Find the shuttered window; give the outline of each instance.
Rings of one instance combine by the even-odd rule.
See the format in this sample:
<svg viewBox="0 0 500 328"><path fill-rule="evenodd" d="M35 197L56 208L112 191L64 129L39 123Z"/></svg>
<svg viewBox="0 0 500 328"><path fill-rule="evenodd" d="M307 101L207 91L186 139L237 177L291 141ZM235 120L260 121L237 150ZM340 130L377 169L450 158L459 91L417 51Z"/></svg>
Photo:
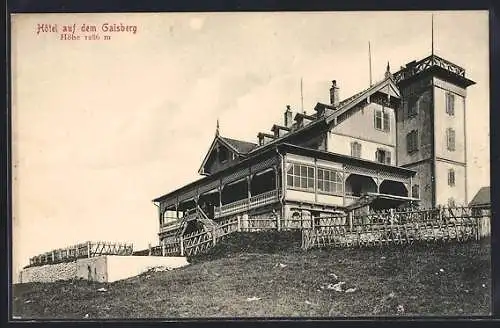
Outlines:
<svg viewBox="0 0 500 328"><path fill-rule="evenodd" d="M358 142L352 142L351 145L351 155L352 157L361 158L361 144Z"/></svg>
<svg viewBox="0 0 500 328"><path fill-rule="evenodd" d="M407 144L407 151L408 153L412 153L418 150L418 132L417 130L413 130L408 133L406 138Z"/></svg>
<svg viewBox="0 0 500 328"><path fill-rule="evenodd" d="M455 171L453 169L449 169L448 174L448 185L451 186L455 186Z"/></svg>
<svg viewBox="0 0 500 328"><path fill-rule="evenodd" d="M447 149L450 151L455 151L455 130L451 128L448 128L447 131Z"/></svg>
<svg viewBox="0 0 500 328"><path fill-rule="evenodd" d="M455 95L451 93L447 93L446 96L446 113L451 116L454 116L455 112L454 111L455 99Z"/></svg>
<svg viewBox="0 0 500 328"><path fill-rule="evenodd" d="M377 162L390 165L391 163L391 155L390 151L385 150L381 149L378 149L376 152L375 157Z"/></svg>

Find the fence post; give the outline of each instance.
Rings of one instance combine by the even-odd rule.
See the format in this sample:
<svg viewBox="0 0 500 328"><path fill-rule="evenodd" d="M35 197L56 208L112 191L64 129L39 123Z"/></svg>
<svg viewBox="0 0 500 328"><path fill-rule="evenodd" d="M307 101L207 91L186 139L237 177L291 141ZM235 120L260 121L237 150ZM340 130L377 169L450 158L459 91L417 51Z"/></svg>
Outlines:
<svg viewBox="0 0 500 328"><path fill-rule="evenodd" d="M152 252L151 245L152 244L148 243L148 255L151 256Z"/></svg>
<svg viewBox="0 0 500 328"><path fill-rule="evenodd" d="M214 225L212 228L212 243L214 247L216 244L216 228Z"/></svg>
<svg viewBox="0 0 500 328"><path fill-rule="evenodd" d="M162 245L162 254L163 258L165 255L165 251L166 251L165 247L165 243L163 240Z"/></svg>
<svg viewBox="0 0 500 328"><path fill-rule="evenodd" d="M280 224L281 218L281 214L278 215L278 214L275 215L276 221L277 232L278 231L282 230L281 229L281 222Z"/></svg>
<svg viewBox="0 0 500 328"><path fill-rule="evenodd" d="M241 215L237 215L237 231L240 232L241 232Z"/></svg>
<svg viewBox="0 0 500 328"><path fill-rule="evenodd" d="M91 256L91 243L89 240L87 243L87 257L90 258Z"/></svg>
<svg viewBox="0 0 500 328"><path fill-rule="evenodd" d="M180 255L183 256L184 256L184 246L183 241L183 237L182 235L178 238L180 238Z"/></svg>
<svg viewBox="0 0 500 328"><path fill-rule="evenodd" d="M55 262L55 252L53 251L51 252L52 262Z"/></svg>
<svg viewBox="0 0 500 328"><path fill-rule="evenodd" d="M353 227L353 213L352 211L348 213L349 227L350 231L352 231Z"/></svg>

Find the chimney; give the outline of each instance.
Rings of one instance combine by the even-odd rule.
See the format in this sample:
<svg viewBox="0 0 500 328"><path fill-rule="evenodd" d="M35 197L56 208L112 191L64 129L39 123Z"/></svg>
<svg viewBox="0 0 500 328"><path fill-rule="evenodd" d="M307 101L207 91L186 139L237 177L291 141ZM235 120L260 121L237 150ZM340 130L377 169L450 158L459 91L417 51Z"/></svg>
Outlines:
<svg viewBox="0 0 500 328"><path fill-rule="evenodd" d="M261 133L258 133L259 146L261 146L268 143L269 142L275 139L275 136L270 134L259 132Z"/></svg>
<svg viewBox="0 0 500 328"><path fill-rule="evenodd" d="M286 110L284 114L284 123L285 127L291 127L292 123L292 112L290 108L290 105L287 105L286 108Z"/></svg>
<svg viewBox="0 0 500 328"><path fill-rule="evenodd" d="M339 88L337 87L336 80L333 80L332 82L332 86L330 89L330 102L332 106L337 107L339 103Z"/></svg>

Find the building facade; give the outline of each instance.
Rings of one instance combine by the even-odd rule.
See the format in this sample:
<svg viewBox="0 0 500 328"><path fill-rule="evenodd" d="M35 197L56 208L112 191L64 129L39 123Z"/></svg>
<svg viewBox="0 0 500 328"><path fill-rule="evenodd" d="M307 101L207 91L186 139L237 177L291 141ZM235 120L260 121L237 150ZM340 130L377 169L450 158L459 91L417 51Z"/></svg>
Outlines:
<svg viewBox="0 0 500 328"><path fill-rule="evenodd" d="M294 217L306 214L315 218L330 216L335 213L350 211L358 206L367 206L373 210L416 205L426 207L466 204L467 198L466 131L466 88L475 83L465 77L465 70L435 55L411 62L392 75L388 64L383 80L340 102L337 81L332 82L329 104L317 103L313 113L299 112L294 114L289 106L285 109L283 122L274 124L269 132L258 132L258 143L222 137L217 128L216 135L199 169L202 178L153 200L159 210L160 240L172 235L211 226L230 216L276 217L284 228L291 228Z"/></svg>

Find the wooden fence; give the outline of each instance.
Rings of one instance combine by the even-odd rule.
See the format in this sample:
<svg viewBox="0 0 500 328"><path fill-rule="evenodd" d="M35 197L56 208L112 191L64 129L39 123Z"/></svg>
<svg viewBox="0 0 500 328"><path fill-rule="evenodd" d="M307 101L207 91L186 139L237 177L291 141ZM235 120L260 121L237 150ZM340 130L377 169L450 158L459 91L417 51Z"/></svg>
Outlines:
<svg viewBox="0 0 500 328"><path fill-rule="evenodd" d="M103 255L132 255L133 251L133 245L125 243L117 243L101 241L94 242L90 241L87 242L60 249L56 249L30 258L30 266L35 266L47 264L71 261L81 258L88 258Z"/></svg>
<svg viewBox="0 0 500 328"><path fill-rule="evenodd" d="M379 246L393 244L405 244L412 243L417 240L430 241L445 241L452 240L463 241L480 238L489 232L489 217L479 216L470 208L464 207L447 208L420 209L412 208L374 212L359 216L340 214L333 215L329 217L302 217L282 219L276 216L266 214L249 217L244 215L230 218L215 225L183 236L174 236L164 239L161 245L150 248L149 255L160 256L192 256L207 251L227 236L235 232L251 232L271 230L281 230L300 229L302 233L302 245L304 249L329 246L339 247L366 246Z"/></svg>
<svg viewBox="0 0 500 328"><path fill-rule="evenodd" d="M164 239L162 245L156 246L151 249L151 255L162 256L192 256L203 252L215 246L216 244L227 236L235 232L252 232L268 230L276 230L278 226L278 220L275 218L267 218L258 216L250 218L245 218L238 216L220 222L215 226L207 230L204 229L193 232L187 235L172 237Z"/></svg>
<svg viewBox="0 0 500 328"><path fill-rule="evenodd" d="M371 213L355 217L346 216L345 223L340 223L337 216L334 224L315 224L311 229L302 229L302 249L331 246L337 247L368 246L379 246L393 244L409 244L417 240L428 241L448 241L453 240L461 242L473 239L477 240L489 234L489 217L475 215L470 208L462 207L454 208L419 209L403 210L395 210Z"/></svg>

